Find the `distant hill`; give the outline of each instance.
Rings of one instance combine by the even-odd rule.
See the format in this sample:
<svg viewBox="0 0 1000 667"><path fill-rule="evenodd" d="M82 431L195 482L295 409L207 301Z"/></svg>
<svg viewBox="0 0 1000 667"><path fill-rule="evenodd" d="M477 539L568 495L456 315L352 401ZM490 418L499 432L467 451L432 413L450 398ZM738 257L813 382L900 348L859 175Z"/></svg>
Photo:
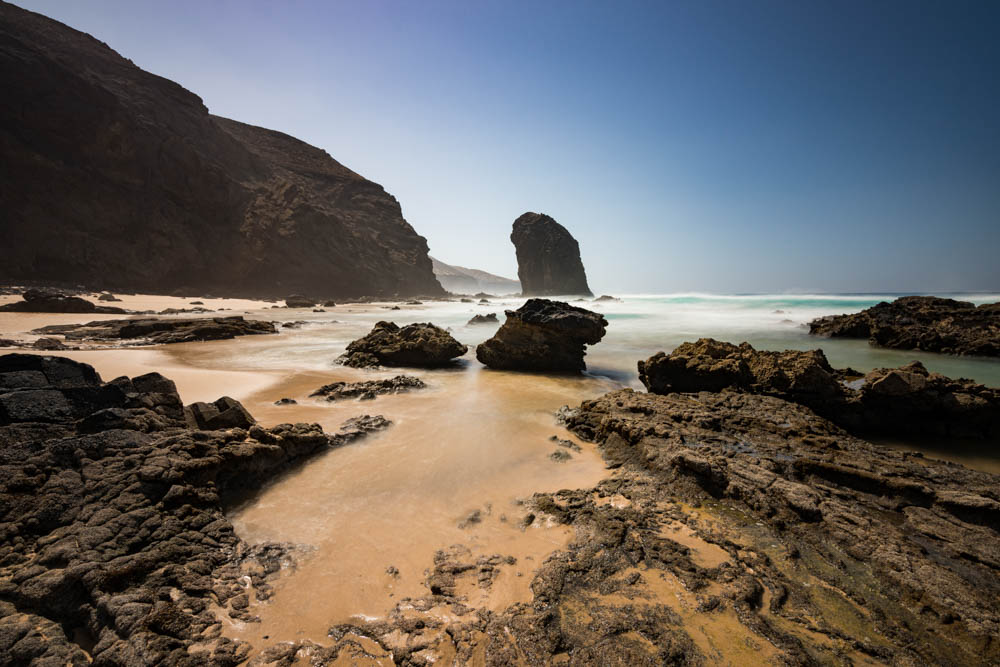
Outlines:
<svg viewBox="0 0 1000 667"><path fill-rule="evenodd" d="M444 289L452 293L471 294L482 292L500 295L511 294L519 294L522 288L519 281L492 274L484 271L446 264L435 258L431 257L433 272Z"/></svg>
<svg viewBox="0 0 1000 667"><path fill-rule="evenodd" d="M432 270L426 243L403 218L398 201L379 186L337 162L324 151L285 134L213 116L199 97L176 83L140 69L95 38L40 15L0 1L0 203L0 281L28 281L159 292L181 289L218 294L279 297L295 292L318 297L443 294Z"/></svg>

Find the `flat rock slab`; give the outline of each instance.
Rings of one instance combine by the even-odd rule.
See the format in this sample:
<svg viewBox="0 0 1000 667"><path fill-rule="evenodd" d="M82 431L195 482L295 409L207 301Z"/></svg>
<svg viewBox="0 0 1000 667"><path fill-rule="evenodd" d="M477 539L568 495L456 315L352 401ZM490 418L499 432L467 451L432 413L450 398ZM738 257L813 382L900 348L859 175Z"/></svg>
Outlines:
<svg viewBox="0 0 1000 667"><path fill-rule="evenodd" d="M239 336L276 333L275 323L266 321L247 320L240 316L227 317L171 319L149 318L97 321L84 324L52 325L36 329L32 333L43 335L63 335L67 340L92 341L143 339L152 344L162 344L184 342L229 339Z"/></svg>

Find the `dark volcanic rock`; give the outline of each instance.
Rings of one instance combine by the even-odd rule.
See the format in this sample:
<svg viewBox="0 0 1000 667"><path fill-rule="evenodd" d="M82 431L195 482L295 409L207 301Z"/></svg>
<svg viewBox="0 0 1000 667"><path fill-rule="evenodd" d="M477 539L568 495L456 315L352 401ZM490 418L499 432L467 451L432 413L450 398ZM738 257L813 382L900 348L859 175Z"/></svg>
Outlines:
<svg viewBox="0 0 1000 667"><path fill-rule="evenodd" d="M240 315L226 317L185 319L136 319L96 321L85 324L51 325L32 331L37 334L63 334L67 340L114 340L145 339L151 344L161 344L183 342L228 339L238 336L277 333L273 322L246 320Z"/></svg>
<svg viewBox="0 0 1000 667"><path fill-rule="evenodd" d="M467 347L456 340L446 331L430 323L418 323L407 325L401 328L391 322L379 321L369 334L349 344L345 354L338 358L337 362L351 367L391 366L431 367L445 365L466 353Z"/></svg>
<svg viewBox="0 0 1000 667"><path fill-rule="evenodd" d="M564 227L547 215L529 212L515 220L510 238L515 246L518 263L518 275L524 296L592 295L588 285L577 242Z"/></svg>
<svg viewBox="0 0 1000 667"><path fill-rule="evenodd" d="M98 301L113 302L120 302L121 299L110 293L101 293L98 297Z"/></svg>
<svg viewBox="0 0 1000 667"><path fill-rule="evenodd" d="M121 308L100 306L76 296L69 296L59 293L36 290L27 290L22 294L23 300L0 306L0 312L29 312L52 313L96 313L123 314L129 312Z"/></svg>
<svg viewBox="0 0 1000 667"><path fill-rule="evenodd" d="M315 306L316 302L301 295L293 295L285 298L285 303L288 308L311 308Z"/></svg>
<svg viewBox="0 0 1000 667"><path fill-rule="evenodd" d="M824 317L810 322L810 333L829 337L868 338L870 345L900 349L908 349L964 355L1000 356L1000 303L979 305L950 299L921 296L900 297L892 302L882 302L859 313Z"/></svg>
<svg viewBox="0 0 1000 667"><path fill-rule="evenodd" d="M334 401L342 399L351 399L370 400L379 395L400 393L426 387L425 383L417 377L404 375L399 375L391 378L350 383L346 382L336 382L325 385L314 392L309 396L323 396L329 401Z"/></svg>
<svg viewBox="0 0 1000 667"><path fill-rule="evenodd" d="M484 315L476 315L467 322L467 326L489 324L499 324L499 321L495 313L491 313Z"/></svg>
<svg viewBox="0 0 1000 667"><path fill-rule="evenodd" d="M478 360L491 368L513 370L549 371L581 371L585 369L585 345L598 343L604 335L607 322L600 314L561 302L544 299L530 299L516 311L506 311L506 321L493 337L477 347L476 354Z"/></svg>
<svg viewBox="0 0 1000 667"><path fill-rule="evenodd" d="M937 373L929 373L918 361L897 369L877 369L852 382L845 382L844 378L856 375L856 371L832 369L821 350L772 352L756 350L746 342L738 345L700 338L696 343L684 343L668 355L662 352L639 364L640 381L653 393L713 391L734 391L772 395L811 407L820 414L853 432L892 435L907 434L981 438L1000 438L1000 389L990 388L965 379L954 380Z"/></svg>
<svg viewBox="0 0 1000 667"><path fill-rule="evenodd" d="M371 295L444 294L433 274L425 240L403 218L399 203L379 185L361 177L319 149L281 133L210 115L199 97L171 81L142 70L93 37L8 3L0 3L0 87L4 92L0 113L0 207L3 211L3 241L0 245L0 280L29 280L122 286L167 294L179 287L186 293L236 294L254 297L301 292L329 297Z"/></svg>
<svg viewBox="0 0 1000 667"><path fill-rule="evenodd" d="M189 424L201 430L215 430L236 428L249 429L257 422L237 400L224 396L212 403L197 402L185 407L185 411Z"/></svg>
<svg viewBox="0 0 1000 667"><path fill-rule="evenodd" d="M104 383L91 367L68 359L33 355L0 356L0 524L5 538L0 543L0 661L4 664L115 665L236 665L247 657L249 646L219 637L220 621L211 610L213 606L239 620L254 620L243 611L247 578L258 600L269 596L269 583L288 547L272 544L250 547L238 539L223 509L294 463L388 425L381 417L350 420L338 435L326 435L318 425L301 424L205 431L188 428L184 408L172 382L156 373ZM229 399L227 411L240 405Z"/></svg>
<svg viewBox="0 0 1000 667"><path fill-rule="evenodd" d="M824 652L803 630L818 625L879 662L895 664L996 664L1000 657L1000 497L1000 477L945 463L937 463L857 440L804 407L770 397L735 393L654 395L622 390L583 404L568 420L575 433L599 442L607 459L622 465L628 480L651 478L648 486L623 481L618 492L628 494L636 508L672 498L694 505L718 527L711 540L725 546L735 566L730 575L745 582L748 622L785 651L802 656L791 663L825 663ZM584 567L574 559L573 570Z"/></svg>

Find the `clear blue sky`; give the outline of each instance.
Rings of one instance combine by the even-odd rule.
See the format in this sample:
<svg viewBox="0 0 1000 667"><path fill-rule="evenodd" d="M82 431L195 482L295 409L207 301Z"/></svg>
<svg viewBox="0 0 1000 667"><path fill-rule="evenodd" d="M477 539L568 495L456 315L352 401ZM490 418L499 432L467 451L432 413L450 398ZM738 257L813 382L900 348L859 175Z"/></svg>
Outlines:
<svg viewBox="0 0 1000 667"><path fill-rule="evenodd" d="M508 238L513 218L527 210L550 213L577 237L595 291L849 291L1000 290L1000 1L694 1L680 2L359 1L21 0L17 3L95 35L143 68L177 81L194 92L217 114L286 132L318 146L397 196L410 223L427 238L433 255L448 262L515 276L517 264Z"/></svg>

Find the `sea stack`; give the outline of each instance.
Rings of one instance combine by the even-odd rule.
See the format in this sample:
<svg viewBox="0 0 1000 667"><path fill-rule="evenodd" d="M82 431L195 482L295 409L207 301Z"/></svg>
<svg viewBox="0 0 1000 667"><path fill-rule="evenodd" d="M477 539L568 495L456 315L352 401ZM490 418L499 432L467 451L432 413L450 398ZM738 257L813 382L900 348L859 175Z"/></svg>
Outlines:
<svg viewBox="0 0 1000 667"><path fill-rule="evenodd" d="M580 257L579 244L567 230L548 215L528 211L515 220L510 239L515 246L518 263L518 275L524 296L541 296L570 295L593 296L587 282L585 271Z"/></svg>
<svg viewBox="0 0 1000 667"><path fill-rule="evenodd" d="M506 370L577 372L587 369L584 360L586 345L596 344L603 338L608 322L601 314L561 302L544 299L530 299L516 311L506 310L506 321L493 337L478 346L476 352L477 359L490 368Z"/></svg>

